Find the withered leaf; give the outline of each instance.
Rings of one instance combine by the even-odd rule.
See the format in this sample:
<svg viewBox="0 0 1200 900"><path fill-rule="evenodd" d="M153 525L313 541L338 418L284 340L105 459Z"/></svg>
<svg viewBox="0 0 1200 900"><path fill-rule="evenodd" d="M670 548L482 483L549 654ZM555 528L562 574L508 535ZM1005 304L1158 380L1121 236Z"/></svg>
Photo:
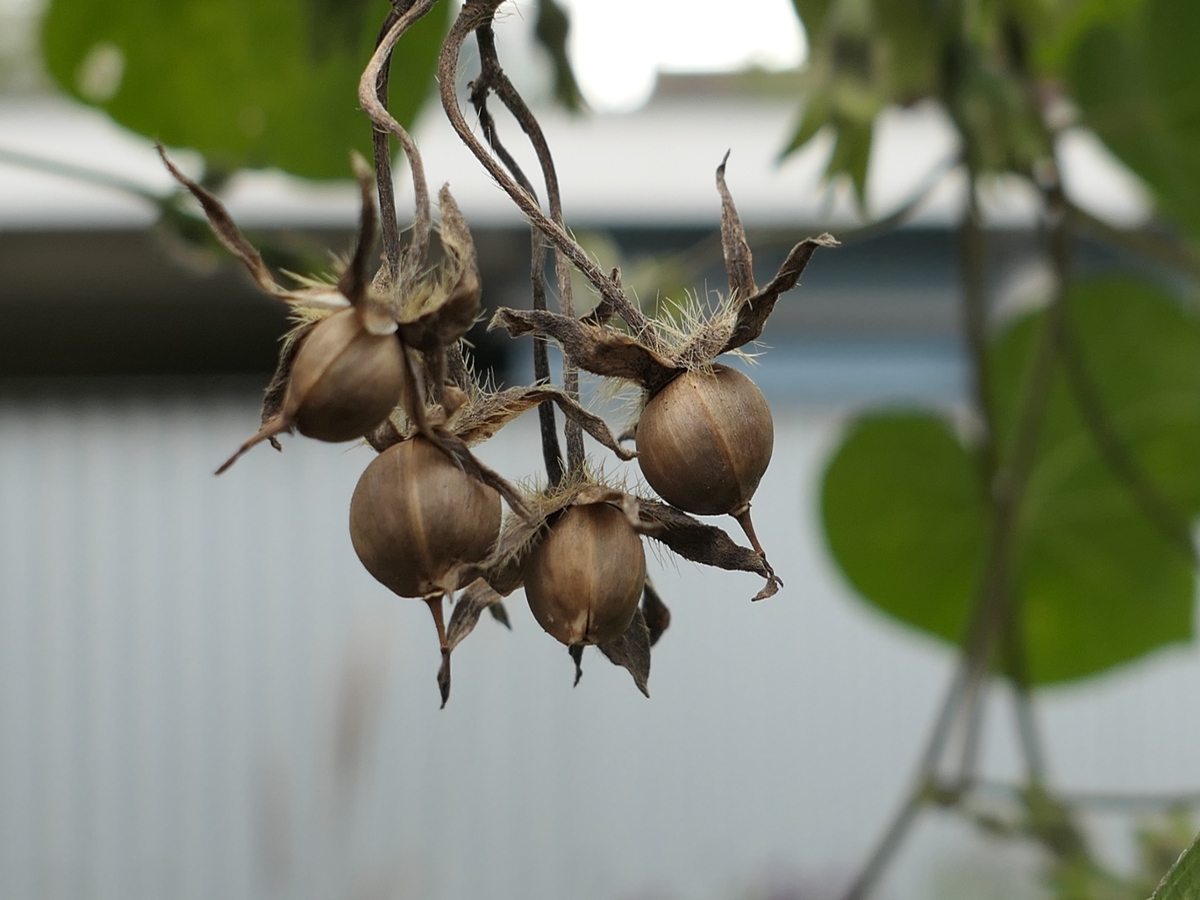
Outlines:
<svg viewBox="0 0 1200 900"><path fill-rule="evenodd" d="M818 247L837 247L840 243L827 233L815 238L808 238L798 244L791 250L775 276L767 285L751 296L734 298L737 317L732 330L721 352L729 352L757 339L761 334L779 296L797 284L808 262Z"/></svg>
<svg viewBox="0 0 1200 900"><path fill-rule="evenodd" d="M725 170L729 155L728 151L716 171L716 184L722 200L721 233L723 253L729 280L730 297L744 299L753 296L758 292L754 279L752 254L732 198L725 181Z"/></svg>
<svg viewBox="0 0 1200 900"><path fill-rule="evenodd" d="M644 586L641 610L649 632L650 645L654 646L668 627L672 618L669 610L653 587L648 577Z"/></svg>
<svg viewBox="0 0 1200 900"><path fill-rule="evenodd" d="M479 314L482 289L473 241L468 226L445 185L438 196L442 217L440 234L446 257L444 283L422 293L420 299L410 308L404 309L399 319L399 329L407 345L426 352L442 351L467 333ZM411 282L403 282L411 289Z"/></svg>
<svg viewBox="0 0 1200 900"><path fill-rule="evenodd" d="M728 570L752 572L771 582L773 577L761 557L751 549L737 544L719 527L708 525L673 507L659 501L639 498L639 514L643 521L660 525L659 529L649 535L667 545L672 551L689 560Z"/></svg>
<svg viewBox="0 0 1200 900"><path fill-rule="evenodd" d="M539 310L518 310L500 308L488 328L504 327L513 338L530 332L554 338L572 362L582 369L598 375L629 380L641 384L653 393L679 374L679 370L670 359L648 348L630 336L610 328L589 324L573 318Z"/></svg>
<svg viewBox="0 0 1200 900"><path fill-rule="evenodd" d="M501 597L482 578L478 578L469 585L456 602L446 630L448 649L453 650L474 629L484 609L492 608L501 601Z"/></svg>
<svg viewBox="0 0 1200 900"><path fill-rule="evenodd" d="M367 271L370 258L375 242L377 219L373 195L373 178L365 160L357 151L351 151L351 165L360 189L360 224L354 251L350 261L338 279L337 289L353 306L360 306L364 303L369 282Z"/></svg>
<svg viewBox="0 0 1200 900"><path fill-rule="evenodd" d="M488 439L510 420L531 408L544 402L551 401L558 405L569 419L578 423L586 432L625 461L631 459L637 454L622 448L602 418L587 411L568 395L556 389L544 387L509 388L486 396L469 408L464 407L460 413L451 420L450 427L470 446Z"/></svg>
<svg viewBox="0 0 1200 900"><path fill-rule="evenodd" d="M651 639L650 632L640 607L635 613L629 626L621 637L607 643L597 645L599 650L614 664L626 668L630 673L638 689L648 698L648 678L650 673L651 653Z"/></svg>

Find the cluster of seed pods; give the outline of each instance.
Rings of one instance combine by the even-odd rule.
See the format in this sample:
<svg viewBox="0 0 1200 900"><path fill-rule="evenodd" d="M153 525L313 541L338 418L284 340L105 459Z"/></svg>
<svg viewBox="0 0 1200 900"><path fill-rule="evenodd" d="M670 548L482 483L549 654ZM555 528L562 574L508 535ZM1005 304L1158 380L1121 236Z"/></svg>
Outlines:
<svg viewBox="0 0 1200 900"><path fill-rule="evenodd" d="M161 155L172 175L199 201L218 240L242 262L263 290L291 306L294 322L265 395L261 426L217 472L223 472L254 445L292 431L326 442L366 440L379 454L364 470L350 501L350 533L355 551L368 572L396 595L424 600L434 618L442 656L438 679L443 705L450 694L450 651L471 632L484 610L508 625L503 598L522 588L536 622L570 650L579 679L582 648L592 645L630 673L646 694L651 650L671 617L647 578L643 540L648 537L694 562L755 573L766 581L754 600L770 596L781 586L750 523L750 503L772 456L773 428L769 406L749 377L715 360L757 339L780 294L794 287L816 247L836 245L827 235L798 244L766 287L755 285L749 248L720 167L716 179L722 202L722 243L731 286L728 296L685 334L647 318L620 288L618 275L601 275L560 225L542 215L531 192L507 179L465 127L452 88L442 94L452 125L558 252L581 268L602 294L598 309L580 319L569 311L499 309L491 326L559 343L566 372L584 371L638 386L644 399L633 433L637 451L626 449L603 420L580 406L573 374L560 389L547 384L487 391L473 377L462 338L480 315L482 290L471 233L446 187L440 193L439 264L429 261L430 220L419 156L412 140L376 99L379 72L401 32L433 2L425 0L397 18L363 76L359 98L379 129L398 136L410 160L419 203L413 236L402 256L390 246L385 265L371 275L377 221L372 174L362 157L351 156L361 195L361 221L355 250L335 279L299 279L297 288L282 288L217 199ZM567 419L570 466L542 486L521 490L478 460L471 449L521 413L544 404L553 404ZM582 431L623 460L635 459L656 498L606 485L582 456ZM494 0L468 0L443 49L443 70L453 73L465 28L478 31L486 64ZM741 524L751 546L740 545L721 529L693 517L731 515ZM557 445L552 414L543 418L543 443Z"/></svg>

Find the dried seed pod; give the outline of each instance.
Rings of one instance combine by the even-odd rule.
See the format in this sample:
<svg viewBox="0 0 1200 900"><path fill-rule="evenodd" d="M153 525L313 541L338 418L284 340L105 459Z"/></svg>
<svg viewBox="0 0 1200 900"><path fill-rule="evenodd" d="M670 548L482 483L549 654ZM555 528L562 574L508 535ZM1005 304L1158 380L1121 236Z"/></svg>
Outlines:
<svg viewBox="0 0 1200 900"><path fill-rule="evenodd" d="M499 534L501 519L500 494L464 472L444 453L424 438L418 436L389 447L366 468L355 489L350 506L350 532L355 551L372 576L400 596L425 598L453 591L457 586L455 572L463 564L479 562L488 554Z"/></svg>
<svg viewBox="0 0 1200 900"><path fill-rule="evenodd" d="M226 470L243 454L258 443L295 428L303 435L327 442L343 442L361 437L386 418L400 400L404 384L403 351L394 333L378 334L366 329L358 309L346 308L319 321L303 339L294 359L279 413L263 423L261 429L218 469L218 474Z"/></svg>
<svg viewBox="0 0 1200 900"><path fill-rule="evenodd" d="M521 565L524 587L531 610L542 628L566 646L606 643L621 637L632 620L645 583L645 556L639 535L634 531L626 513L607 503L590 503L568 507Z"/></svg>
<svg viewBox="0 0 1200 900"><path fill-rule="evenodd" d="M650 399L636 427L636 441L641 469L650 486L671 505L698 515L740 514L745 511L770 461L773 447L773 422L768 404L756 385L744 374L725 366L716 364L681 374Z"/></svg>

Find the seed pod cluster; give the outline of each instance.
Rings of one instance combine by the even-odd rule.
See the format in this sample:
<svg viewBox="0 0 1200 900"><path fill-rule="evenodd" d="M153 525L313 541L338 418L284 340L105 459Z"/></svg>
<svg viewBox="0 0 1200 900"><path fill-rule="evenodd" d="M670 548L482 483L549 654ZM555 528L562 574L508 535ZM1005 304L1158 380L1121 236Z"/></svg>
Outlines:
<svg viewBox="0 0 1200 900"><path fill-rule="evenodd" d="M645 557L641 540L622 511L604 502L567 507L550 526L548 533L521 565L525 592L533 616L546 632L567 646L602 644L618 639L630 625L642 594L646 573Z"/></svg>

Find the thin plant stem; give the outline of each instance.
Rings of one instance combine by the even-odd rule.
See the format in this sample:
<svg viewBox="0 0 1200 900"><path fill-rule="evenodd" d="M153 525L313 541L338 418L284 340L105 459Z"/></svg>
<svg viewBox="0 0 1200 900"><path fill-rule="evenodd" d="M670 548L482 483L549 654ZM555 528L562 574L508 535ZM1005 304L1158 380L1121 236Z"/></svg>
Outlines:
<svg viewBox="0 0 1200 900"><path fill-rule="evenodd" d="M493 90L516 120L530 141L541 168L551 219L565 231L566 227L562 208L561 193L552 154L542 129L535 116L503 70L498 57L491 20L478 26L475 33L479 48L482 71L478 83ZM565 316L574 317L571 279L568 261L561 252L555 252L555 268L559 297L560 312ZM568 419L565 424L568 466L571 472L577 474L583 469L584 457L581 426ZM577 368L565 354L563 360L563 385L565 393L574 400L579 400L579 377Z"/></svg>
<svg viewBox="0 0 1200 900"><path fill-rule="evenodd" d="M137 197L162 209L175 194L160 195L142 186L118 176L92 169L3 148L0 148L0 162L48 173L103 187L114 189Z"/></svg>
<svg viewBox="0 0 1200 900"><path fill-rule="evenodd" d="M387 33L378 44L360 79L358 90L359 103L377 127L396 136L408 159L414 187L415 210L412 239L407 250L406 260L415 268L426 256L432 224L429 197L422 160L416 144L411 136L391 115L378 96L377 87L381 72L385 69L395 44L407 30L436 4L438 0L415 0L412 6L397 18Z"/></svg>
<svg viewBox="0 0 1200 900"><path fill-rule="evenodd" d="M1081 228L1111 246L1130 251L1148 259L1162 263L1185 272L1194 279L1200 279L1200 257L1187 243L1168 231L1157 228L1142 228L1128 229L1113 225L1073 204L1067 204L1067 212L1072 224Z"/></svg>
<svg viewBox="0 0 1200 900"><path fill-rule="evenodd" d="M486 104L490 86L482 75L471 84L470 100L476 111L484 136L490 147L521 187L536 198L536 190L517 162L501 141L494 120ZM538 411L543 457L549 483L553 485L561 483L564 475L561 452L558 440L555 412L552 404L544 403L538 405ZM544 237L538 228L531 224L531 269L532 305L535 310L547 310L545 270L547 250ZM535 383L542 386L551 383L546 336L535 334L533 338L533 360ZM477 39L482 44L491 37L490 23L477 30Z"/></svg>
<svg viewBox="0 0 1200 900"><path fill-rule="evenodd" d="M383 243L387 283L395 283L400 265L400 233L397 218L391 160L390 130L381 128L372 122L373 159L376 175L376 187L380 210L382 243ZM387 110L389 99L389 75L392 52L388 52L376 76L375 93L378 103ZM408 0L402 10L398 4L389 9L377 37L376 47L382 43L399 17L412 3Z"/></svg>
<svg viewBox="0 0 1200 900"><path fill-rule="evenodd" d="M448 119L459 137L525 216L542 231L555 249L562 252L575 267L595 286L601 295L626 322L637 337L651 335L650 325L643 313L626 296L619 282L604 272L569 234L542 211L535 198L517 184L474 135L464 117L457 96L457 70L463 44L468 36L480 25L489 21L502 0L467 0L446 36L439 61L438 74L440 97Z"/></svg>

